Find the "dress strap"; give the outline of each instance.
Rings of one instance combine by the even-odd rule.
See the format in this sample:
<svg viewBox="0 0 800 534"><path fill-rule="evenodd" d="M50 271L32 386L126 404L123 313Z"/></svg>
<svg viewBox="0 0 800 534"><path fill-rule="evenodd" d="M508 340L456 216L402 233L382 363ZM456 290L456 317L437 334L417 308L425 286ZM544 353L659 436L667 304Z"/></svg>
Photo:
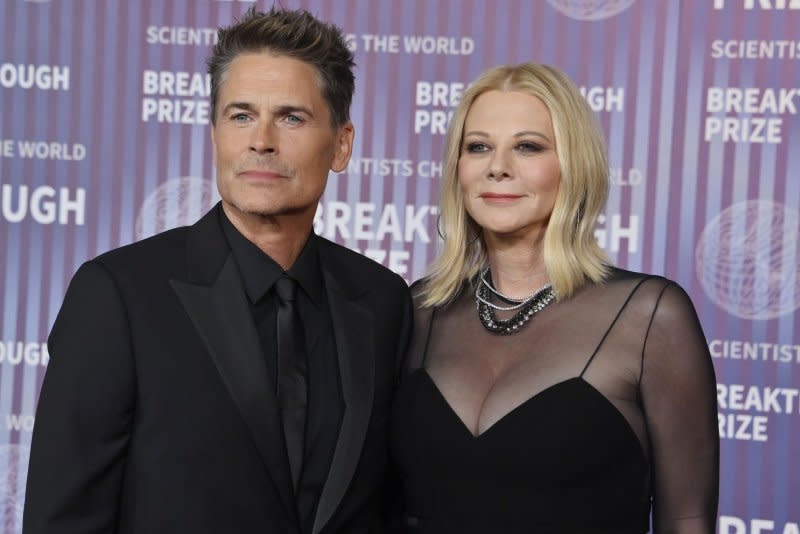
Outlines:
<svg viewBox="0 0 800 534"><path fill-rule="evenodd" d="M641 384L644 370L644 359L647 346L647 342L649 339L650 332L654 319L662 298L667 289L673 282L668 282L660 291L649 319L644 342L642 346L642 351L640 361L640 369L638 383ZM637 400L641 401L641 389L637 387Z"/></svg>
<svg viewBox="0 0 800 534"><path fill-rule="evenodd" d="M642 278L633 288L622 305L611 323L605 332L600 341L589 358L579 376L582 377L590 365L605 340L611 331L633 296L642 284L646 281L656 277L648 276Z"/></svg>

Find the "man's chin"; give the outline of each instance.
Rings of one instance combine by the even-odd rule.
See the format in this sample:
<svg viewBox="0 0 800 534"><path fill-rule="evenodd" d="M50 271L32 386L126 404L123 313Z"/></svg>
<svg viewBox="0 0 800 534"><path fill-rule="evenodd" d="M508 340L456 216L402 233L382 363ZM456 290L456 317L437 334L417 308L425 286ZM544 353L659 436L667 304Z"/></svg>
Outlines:
<svg viewBox="0 0 800 534"><path fill-rule="evenodd" d="M279 217L300 216L309 211L309 206L296 206L290 205L286 206L278 205L266 205L255 203L234 203L229 205L232 210L238 212L244 216L256 217L264 219L269 219Z"/></svg>

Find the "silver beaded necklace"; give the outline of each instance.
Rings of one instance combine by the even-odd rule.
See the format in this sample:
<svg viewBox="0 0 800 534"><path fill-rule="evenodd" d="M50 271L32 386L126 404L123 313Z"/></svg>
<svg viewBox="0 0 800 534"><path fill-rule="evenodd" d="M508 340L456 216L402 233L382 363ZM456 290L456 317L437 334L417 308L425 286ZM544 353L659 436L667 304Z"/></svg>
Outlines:
<svg viewBox="0 0 800 534"><path fill-rule="evenodd" d="M527 296L520 298L511 297L504 294L498 290L486 279L486 275L489 271L488 267L482 270L478 282L488 288L490 292L499 297L504 301L514 303L509 306L502 306L495 304L488 300L484 299L476 287L476 299L481 300L483 303L496 310L503 311L511 311L519 308L523 306L531 299L548 286L548 284L537 290Z"/></svg>
<svg viewBox="0 0 800 534"><path fill-rule="evenodd" d="M477 312L482 325L491 333L503 335L511 334L517 331L530 320L533 316L555 300L555 294L550 284L546 285L523 299L509 298L496 290L486 277L490 272L488 267L480 274L480 279L476 286L475 295ZM500 306L490 302L491 292L503 299L516 303L510 306ZM507 320L501 320L496 317L495 310L502 311L520 310Z"/></svg>

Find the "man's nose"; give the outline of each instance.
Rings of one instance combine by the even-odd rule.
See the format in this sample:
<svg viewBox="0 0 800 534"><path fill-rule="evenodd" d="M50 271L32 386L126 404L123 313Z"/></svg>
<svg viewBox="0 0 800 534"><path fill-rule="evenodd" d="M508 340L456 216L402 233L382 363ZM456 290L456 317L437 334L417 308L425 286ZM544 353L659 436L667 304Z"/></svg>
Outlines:
<svg viewBox="0 0 800 534"><path fill-rule="evenodd" d="M254 128L250 144L250 151L260 154L268 154L277 152L277 136L273 125L268 123L266 124L259 124Z"/></svg>

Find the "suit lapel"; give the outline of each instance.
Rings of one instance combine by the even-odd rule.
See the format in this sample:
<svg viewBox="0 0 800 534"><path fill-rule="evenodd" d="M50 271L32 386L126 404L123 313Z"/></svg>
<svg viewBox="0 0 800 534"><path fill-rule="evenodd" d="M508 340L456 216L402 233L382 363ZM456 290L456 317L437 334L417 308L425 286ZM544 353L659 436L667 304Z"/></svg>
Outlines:
<svg viewBox="0 0 800 534"><path fill-rule="evenodd" d="M262 350L239 273L220 228L217 210L213 210L190 229L189 245L189 282L172 280L171 284L209 352L224 384L248 427L280 497L290 516L295 517L296 512L277 405L274 393L275 388L268 374Z"/></svg>
<svg viewBox="0 0 800 534"><path fill-rule="evenodd" d="M350 276L346 268L338 263L327 242L321 239L320 254L333 324L345 410L328 477L321 493L313 528L314 534L322 530L338 507L353 476L362 450L372 410L374 390L374 350L372 314L358 297L364 291Z"/></svg>

